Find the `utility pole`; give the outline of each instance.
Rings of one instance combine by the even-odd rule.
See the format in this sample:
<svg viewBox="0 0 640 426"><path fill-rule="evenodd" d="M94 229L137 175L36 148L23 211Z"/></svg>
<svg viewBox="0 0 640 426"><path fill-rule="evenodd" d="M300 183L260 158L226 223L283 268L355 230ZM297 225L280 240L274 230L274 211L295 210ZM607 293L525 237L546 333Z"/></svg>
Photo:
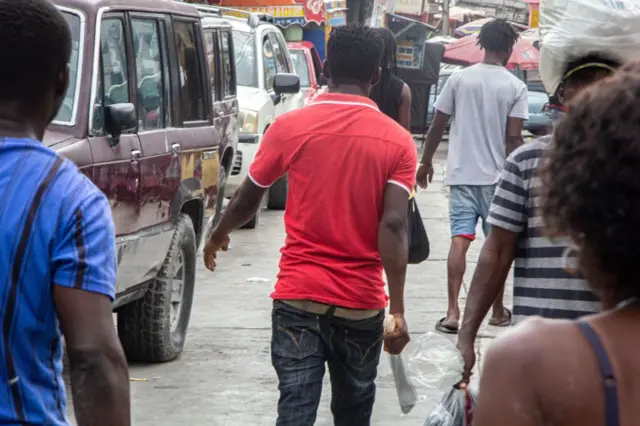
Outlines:
<svg viewBox="0 0 640 426"><path fill-rule="evenodd" d="M442 18L442 22L441 27L443 36L449 36L449 18L450 4L450 0L443 0L442 5L442 12L441 14Z"/></svg>

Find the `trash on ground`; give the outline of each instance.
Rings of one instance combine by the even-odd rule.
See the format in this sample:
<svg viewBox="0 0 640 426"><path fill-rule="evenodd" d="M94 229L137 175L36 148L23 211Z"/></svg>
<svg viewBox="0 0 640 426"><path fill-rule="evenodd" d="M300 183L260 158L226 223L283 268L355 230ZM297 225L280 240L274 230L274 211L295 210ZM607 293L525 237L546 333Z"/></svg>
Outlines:
<svg viewBox="0 0 640 426"><path fill-rule="evenodd" d="M271 279L267 278L255 277L249 277L251 278L247 278L246 282L253 283L266 283L271 282Z"/></svg>

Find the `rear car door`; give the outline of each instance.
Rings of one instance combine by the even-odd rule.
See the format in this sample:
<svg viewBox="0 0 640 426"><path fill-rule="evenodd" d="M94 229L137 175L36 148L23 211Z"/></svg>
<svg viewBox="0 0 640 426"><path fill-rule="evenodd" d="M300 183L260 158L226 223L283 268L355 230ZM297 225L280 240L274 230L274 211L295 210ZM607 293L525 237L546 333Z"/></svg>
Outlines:
<svg viewBox="0 0 640 426"><path fill-rule="evenodd" d="M123 13L112 12L104 15L96 35L99 39L98 66L94 94L93 107L90 113L90 134L89 141L94 159L93 181L106 195L111 206L118 242L118 266L117 293L122 293L132 286L140 282L141 268L135 258L138 247L138 237L141 226L141 210L140 167L141 147L138 137L135 133L123 133L117 141L112 140L106 133L104 126L105 120L105 108L110 105L125 103L135 103L135 94L133 80L133 65L130 60L131 43L128 34L128 24Z"/></svg>
<svg viewBox="0 0 640 426"><path fill-rule="evenodd" d="M142 156L140 162L142 200L140 218L142 230L140 238L140 254L145 256L138 256L143 281L154 278L168 251L173 228L171 221L171 204L180 184L180 158L175 154L175 149L168 141L167 130L172 124L169 62L166 24L169 19L168 15L131 12L129 18L133 51L135 78L136 108L138 116L138 134L142 149Z"/></svg>

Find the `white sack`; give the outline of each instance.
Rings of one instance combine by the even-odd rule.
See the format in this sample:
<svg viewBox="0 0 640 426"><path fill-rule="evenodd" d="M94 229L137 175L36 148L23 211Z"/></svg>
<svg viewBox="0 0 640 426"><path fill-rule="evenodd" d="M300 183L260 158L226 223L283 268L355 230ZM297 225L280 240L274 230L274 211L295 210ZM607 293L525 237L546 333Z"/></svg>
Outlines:
<svg viewBox="0 0 640 426"><path fill-rule="evenodd" d="M542 0L540 6L540 73L544 86L549 93L555 93L569 63L595 53L603 59L624 62L640 58L640 0Z"/></svg>

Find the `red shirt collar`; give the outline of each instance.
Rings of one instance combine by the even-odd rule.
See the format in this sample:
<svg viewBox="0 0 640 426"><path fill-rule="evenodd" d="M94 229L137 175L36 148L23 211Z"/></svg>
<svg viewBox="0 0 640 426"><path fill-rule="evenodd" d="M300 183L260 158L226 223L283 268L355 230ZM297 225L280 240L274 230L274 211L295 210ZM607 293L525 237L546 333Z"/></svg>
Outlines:
<svg viewBox="0 0 640 426"><path fill-rule="evenodd" d="M326 92L319 95L313 100L312 104L322 102L342 104L349 105L353 105L362 104L365 106L372 107L377 110L379 109L376 103L372 100L370 98L358 95L347 94Z"/></svg>

